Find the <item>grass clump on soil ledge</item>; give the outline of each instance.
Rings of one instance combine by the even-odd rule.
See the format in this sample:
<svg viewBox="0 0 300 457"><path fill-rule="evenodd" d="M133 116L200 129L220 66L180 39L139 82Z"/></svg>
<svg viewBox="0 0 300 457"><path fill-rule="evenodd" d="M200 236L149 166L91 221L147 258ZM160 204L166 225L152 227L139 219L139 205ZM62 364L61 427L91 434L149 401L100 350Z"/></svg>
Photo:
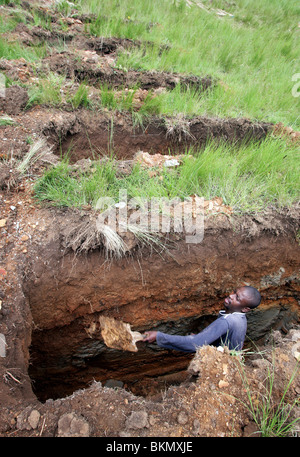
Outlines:
<svg viewBox="0 0 300 457"><path fill-rule="evenodd" d="M290 206L299 199L299 153L296 147L279 138L270 137L260 143L249 143L239 147L223 143L209 142L202 151L187 150L183 156L181 165L175 168L145 169L138 163L133 162L130 174L118 173L116 159L95 160L92 166L85 171L72 167L65 158L57 165L47 170L37 181L34 188L35 195L38 200L55 206L80 208L89 205L95 209L99 198L110 197L118 202L120 189L126 189L128 198L141 198L149 200L153 197L172 199L178 197L182 199L195 194L208 200L217 196L222 198L224 203L239 212L259 211L269 205L281 206Z"/></svg>

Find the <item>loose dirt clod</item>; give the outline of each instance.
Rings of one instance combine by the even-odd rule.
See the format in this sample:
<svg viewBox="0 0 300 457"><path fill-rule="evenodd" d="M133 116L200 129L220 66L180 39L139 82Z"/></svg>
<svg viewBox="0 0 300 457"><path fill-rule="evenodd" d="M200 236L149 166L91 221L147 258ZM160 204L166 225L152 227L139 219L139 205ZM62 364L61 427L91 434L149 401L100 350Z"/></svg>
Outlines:
<svg viewBox="0 0 300 457"><path fill-rule="evenodd" d="M101 331L104 341L107 346L111 348L124 350L126 351L137 352L136 342L143 340L143 336L141 333L132 331L130 325L109 317L101 316L100 319Z"/></svg>

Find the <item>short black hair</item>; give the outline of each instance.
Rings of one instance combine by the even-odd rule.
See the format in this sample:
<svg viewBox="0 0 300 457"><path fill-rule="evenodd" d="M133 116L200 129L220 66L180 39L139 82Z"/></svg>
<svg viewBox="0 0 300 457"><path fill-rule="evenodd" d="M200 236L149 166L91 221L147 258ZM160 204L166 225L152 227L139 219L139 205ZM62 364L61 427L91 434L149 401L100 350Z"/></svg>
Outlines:
<svg viewBox="0 0 300 457"><path fill-rule="evenodd" d="M247 294L249 298L249 302L248 304L251 309L256 308L261 302L261 295L259 291L255 288L251 286L245 286L243 287L247 290Z"/></svg>

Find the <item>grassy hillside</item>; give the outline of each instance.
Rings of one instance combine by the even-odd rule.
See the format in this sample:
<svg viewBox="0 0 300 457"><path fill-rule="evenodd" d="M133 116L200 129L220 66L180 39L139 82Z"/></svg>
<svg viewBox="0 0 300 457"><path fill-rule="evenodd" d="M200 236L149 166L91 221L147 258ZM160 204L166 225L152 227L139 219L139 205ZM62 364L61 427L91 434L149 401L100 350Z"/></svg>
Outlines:
<svg viewBox="0 0 300 457"><path fill-rule="evenodd" d="M79 0L76 5L83 12L97 16L87 29L95 36L114 36L153 42L155 46L146 45L129 53L125 52L119 55L118 64L123 68L133 68L141 70L161 70L175 72L190 73L201 76L207 74L216 78L221 82L217 86L197 103L197 113L224 116L246 116L255 119L288 124L295 128L300 125L299 113L300 99L292 96L293 81L292 76L300 72L299 20L300 6L298 0L237 0L233 2L221 1L183 1L107 0ZM217 15L219 8L230 14L223 16ZM180 105L177 110L185 110L185 105ZM161 109L167 112L171 109L167 106Z"/></svg>
<svg viewBox="0 0 300 457"><path fill-rule="evenodd" d="M280 122L298 131L300 126L297 76L300 71L299 21L300 5L298 0L239 0L232 1L214 0L195 1L189 0L79 0L72 2L61 0L42 10L34 7L22 9L22 1L0 0L4 14L0 21L0 31L4 34L0 40L0 57L13 60L23 58L35 68L38 78L30 83L7 80L7 84L20 84L28 89L29 99L26 110L39 104L63 109L65 100L75 110L81 107L89 110L132 113L134 122L142 123L144 119L153 115L163 117L170 116L191 118L200 115L224 117L247 117L254 121ZM187 151L187 156L192 153L194 157L192 163L187 157L182 167L157 178L148 179L143 170L136 166L131 175L123 179L117 178L113 161L103 166L98 163L92 175L80 174L74 178L65 159L58 167L48 170L35 187L38 199L57 205L78 206L95 203L100 196L107 195L116 198L121 186L128 188L130 196L177 196L184 197L194 193L209 198L220 196L237 211L259 210L270 204L279 206L290 205L299 200L299 149L295 143L271 137L260 144L250 143L241 147L224 143L210 144L202 151ZM174 89L163 91L152 97L151 89L139 109L134 109L134 93L121 88L117 91L107 85L97 85L98 99L91 97L89 84L85 80L79 85L68 76L51 71L45 74L38 72L43 58L61 50L68 50L67 42L41 42L30 46L12 39L7 40L7 34L14 32L17 25L22 22L30 29L36 26L46 31L52 32L54 15L57 34L57 25L63 33L68 31L67 18L84 18L84 37L114 37L131 39L139 45L120 49L112 65L115 70L160 71L213 78L214 84L204 92L191 87L181 87L179 83Z"/></svg>

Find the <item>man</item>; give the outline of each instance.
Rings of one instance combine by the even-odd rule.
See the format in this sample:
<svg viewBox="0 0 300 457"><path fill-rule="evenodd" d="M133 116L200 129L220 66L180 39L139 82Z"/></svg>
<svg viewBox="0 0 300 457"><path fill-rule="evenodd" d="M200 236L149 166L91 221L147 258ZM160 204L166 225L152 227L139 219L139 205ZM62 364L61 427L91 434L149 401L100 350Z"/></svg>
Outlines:
<svg viewBox="0 0 300 457"><path fill-rule="evenodd" d="M195 335L182 336L166 334L158 331L153 331L145 332L144 342L152 343L156 341L160 347L187 352L196 352L197 348L204 345L208 345L212 344L217 345L223 344L229 347L230 351L231 349L242 350L247 328L247 322L246 313L259 305L261 301L261 296L258 290L250 286L244 286L237 289L224 300L225 310L220 311L218 318L205 329L199 333Z"/></svg>

